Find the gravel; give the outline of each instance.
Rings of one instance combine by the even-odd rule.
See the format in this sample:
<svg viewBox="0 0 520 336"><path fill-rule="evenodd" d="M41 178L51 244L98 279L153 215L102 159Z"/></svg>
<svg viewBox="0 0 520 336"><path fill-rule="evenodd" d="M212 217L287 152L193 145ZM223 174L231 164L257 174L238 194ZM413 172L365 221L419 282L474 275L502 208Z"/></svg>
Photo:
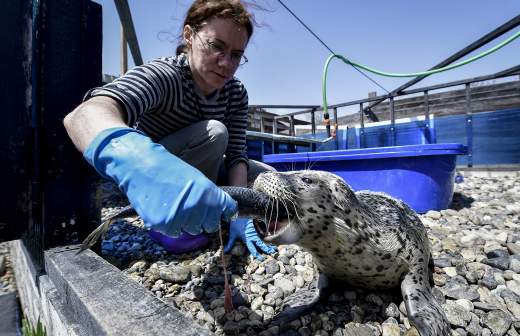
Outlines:
<svg viewBox="0 0 520 336"><path fill-rule="evenodd" d="M346 286L335 290L326 301L317 305L312 312L279 328L268 322L282 307L283 299L292 293L312 285L318 274L311 255L295 245L280 246L277 253L260 262L249 256L244 246L238 243L227 257L235 309L232 313L225 314L223 295L224 280L217 235L208 249L181 255L171 255L150 239L138 218L127 218L118 221L111 227L102 244L103 256L121 269L123 273L149 290L158 298L176 307L199 323L219 335L381 335L385 336L400 335L407 331L410 327L399 290L381 292L367 291ZM513 174L496 177L480 177L467 175L462 183L455 185L454 201L449 209L429 212L420 216L428 229L434 260L434 294L442 304L450 322L454 335L520 335L520 178ZM107 206L102 214L107 215L119 208Z"/></svg>
<svg viewBox="0 0 520 336"><path fill-rule="evenodd" d="M16 291L16 287L14 273L11 262L9 252L9 245L6 241L5 243L0 243L0 295Z"/></svg>

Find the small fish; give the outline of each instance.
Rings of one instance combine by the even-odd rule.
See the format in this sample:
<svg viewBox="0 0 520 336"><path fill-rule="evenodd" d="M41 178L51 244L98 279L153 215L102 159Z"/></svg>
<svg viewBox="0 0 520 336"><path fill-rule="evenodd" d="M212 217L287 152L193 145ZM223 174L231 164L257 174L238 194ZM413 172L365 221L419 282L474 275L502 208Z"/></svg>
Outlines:
<svg viewBox="0 0 520 336"><path fill-rule="evenodd" d="M240 216L260 219L263 220L270 207L274 206L273 200L264 193L249 188L230 186L219 187L229 194L238 204L239 212ZM91 247L105 234L112 223L117 219L137 214L134 208L128 205L106 219L93 231L92 231L82 243L76 255Z"/></svg>
<svg viewBox="0 0 520 336"><path fill-rule="evenodd" d="M224 245L222 235L222 227L219 227L219 235L221 255L222 264L224 276L225 285L224 286L224 308L226 313L231 313L234 309L232 301L232 294L228 279L227 266L226 260L224 254Z"/></svg>
<svg viewBox="0 0 520 336"><path fill-rule="evenodd" d="M76 255L81 253L95 244L104 233L106 233L111 224L117 219L137 214L135 210L130 204L126 206L110 216L106 219L94 230L90 233L82 243L79 249L76 253Z"/></svg>

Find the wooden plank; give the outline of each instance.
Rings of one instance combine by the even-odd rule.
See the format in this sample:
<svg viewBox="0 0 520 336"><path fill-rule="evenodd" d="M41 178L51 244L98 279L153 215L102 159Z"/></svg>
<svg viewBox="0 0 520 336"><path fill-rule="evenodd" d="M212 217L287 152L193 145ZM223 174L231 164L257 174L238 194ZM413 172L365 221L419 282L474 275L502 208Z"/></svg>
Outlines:
<svg viewBox="0 0 520 336"><path fill-rule="evenodd" d="M134 26L130 9L127 0L114 0L119 17L122 24L124 28L125 34L135 65L142 65L143 61L140 50L139 45Z"/></svg>
<svg viewBox="0 0 520 336"><path fill-rule="evenodd" d="M131 280L118 269L88 249L80 255L75 255L78 246L50 249L45 254L46 269L49 278L56 288L56 294L69 318L81 327L83 335L151 335L180 336L213 335L209 330L200 326L177 309L153 296L150 292L136 282Z"/></svg>

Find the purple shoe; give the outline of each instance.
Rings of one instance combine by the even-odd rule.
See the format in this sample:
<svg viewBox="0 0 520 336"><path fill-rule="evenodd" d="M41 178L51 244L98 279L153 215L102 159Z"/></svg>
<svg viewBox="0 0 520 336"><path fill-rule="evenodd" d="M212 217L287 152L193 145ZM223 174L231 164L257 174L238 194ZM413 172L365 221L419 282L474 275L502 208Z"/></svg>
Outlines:
<svg viewBox="0 0 520 336"><path fill-rule="evenodd" d="M193 251L198 250L202 248L207 245L211 241L209 237L204 233L197 235L191 235L187 233L183 233L178 237L171 237L160 233L156 231L150 230L149 235L151 239L163 246L168 252L175 254L179 254Z"/></svg>

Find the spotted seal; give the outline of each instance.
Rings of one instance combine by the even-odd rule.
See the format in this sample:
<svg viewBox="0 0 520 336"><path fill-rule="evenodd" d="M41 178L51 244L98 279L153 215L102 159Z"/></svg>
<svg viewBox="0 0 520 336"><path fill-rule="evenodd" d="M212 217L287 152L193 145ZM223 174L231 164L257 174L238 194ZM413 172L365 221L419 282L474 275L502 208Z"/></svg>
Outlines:
<svg viewBox="0 0 520 336"><path fill-rule="evenodd" d="M415 212L406 204L383 193L363 191L355 192L339 177L328 172L307 170L288 172L263 172L254 182L253 189L264 193L277 203L277 208L284 208L286 213L277 216L276 211L270 211L270 224L261 231L266 242L277 244L297 244L312 254L320 271L330 278L358 287L381 290L400 286L401 291L409 319L422 336L451 335L450 325L441 306L433 296L430 285L430 247L426 229ZM287 299L287 309L282 312L278 318L282 318L285 312L294 317L294 310L315 303L322 285L318 285L316 294L307 298L297 297Z"/></svg>

